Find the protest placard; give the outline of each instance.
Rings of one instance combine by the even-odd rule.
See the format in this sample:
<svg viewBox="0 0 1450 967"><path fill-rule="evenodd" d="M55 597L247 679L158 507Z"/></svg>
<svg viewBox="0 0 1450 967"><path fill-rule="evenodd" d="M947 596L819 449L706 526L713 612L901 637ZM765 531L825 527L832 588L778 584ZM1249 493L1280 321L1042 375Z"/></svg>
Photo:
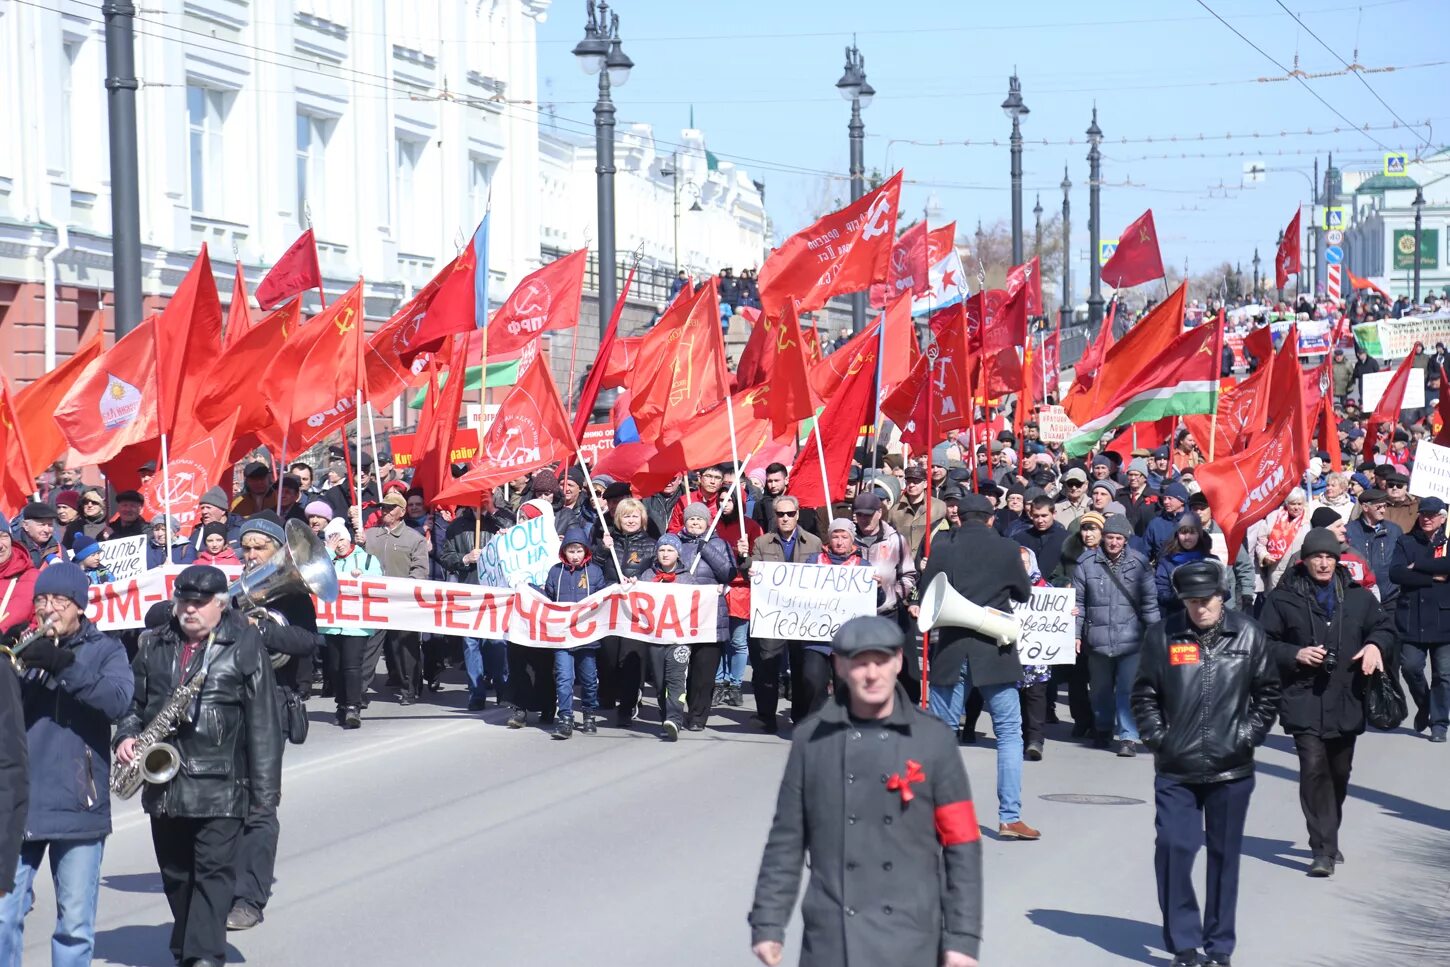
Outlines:
<svg viewBox="0 0 1450 967"><path fill-rule="evenodd" d="M146 547L147 537L142 534L130 537L99 542L102 566L110 571L116 581L134 578L146 570Z"/></svg>
<svg viewBox="0 0 1450 967"><path fill-rule="evenodd" d="M1439 343L1450 343L1450 313L1439 312L1420 316L1407 316L1400 319L1387 319L1355 325L1353 329L1355 340L1369 355L1379 359L1400 359L1408 355L1417 342L1427 349Z"/></svg>
<svg viewBox="0 0 1450 967"><path fill-rule="evenodd" d="M1378 404L1389 382L1395 374L1394 369L1363 374L1361 378L1361 408L1367 413L1371 413ZM1424 382L1418 371L1407 383L1400 409L1417 409L1425 407Z"/></svg>
<svg viewBox="0 0 1450 967"><path fill-rule="evenodd" d="M750 570L751 598L750 633L755 637L804 641L829 642L845 621L855 616L875 614L876 610L877 586L872 568L862 567L753 561Z"/></svg>
<svg viewBox="0 0 1450 967"><path fill-rule="evenodd" d="M1021 623L1023 631L1017 645L1018 657L1023 664L1042 665L1074 664L1076 660L1075 644L1075 621L1072 613L1075 606L1075 591L1071 588L1033 587L1029 602L1014 604L1014 613Z"/></svg>
<svg viewBox="0 0 1450 967"><path fill-rule="evenodd" d="M539 510L539 516L524 520L490 537L478 559L479 583L485 587L508 588L520 583L541 583L554 563L558 563L561 540L556 531L553 509L547 501L533 500L523 506Z"/></svg>
<svg viewBox="0 0 1450 967"><path fill-rule="evenodd" d="M576 603L553 603L529 587L508 590L453 583L374 576L339 578L339 596L332 602L313 601L321 627L379 629L509 640L520 645L550 648L575 648L615 635L661 644L714 642L720 586L642 583L623 587L617 584ZM102 631L142 627L149 607L168 598L180 566L164 566L124 581L90 587L88 616Z"/></svg>
<svg viewBox="0 0 1450 967"><path fill-rule="evenodd" d="M1038 413L1039 437L1044 443L1062 443L1079 432L1066 413L1062 406L1054 405L1041 406Z"/></svg>
<svg viewBox="0 0 1450 967"><path fill-rule="evenodd" d="M1450 447L1440 446L1425 439L1417 447L1409 485L1409 493L1418 497L1437 497L1450 503Z"/></svg>

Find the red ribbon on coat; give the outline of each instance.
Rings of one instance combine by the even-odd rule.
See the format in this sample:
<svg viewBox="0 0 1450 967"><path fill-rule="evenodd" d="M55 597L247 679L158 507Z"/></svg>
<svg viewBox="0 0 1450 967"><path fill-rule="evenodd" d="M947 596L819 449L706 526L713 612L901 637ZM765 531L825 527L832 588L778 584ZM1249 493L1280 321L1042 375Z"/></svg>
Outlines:
<svg viewBox="0 0 1450 967"><path fill-rule="evenodd" d="M919 762L908 759L906 763L907 768L905 776L899 773L891 775L886 786L889 791L899 791L903 804L910 802L916 796L909 786L914 783L922 783L927 779Z"/></svg>

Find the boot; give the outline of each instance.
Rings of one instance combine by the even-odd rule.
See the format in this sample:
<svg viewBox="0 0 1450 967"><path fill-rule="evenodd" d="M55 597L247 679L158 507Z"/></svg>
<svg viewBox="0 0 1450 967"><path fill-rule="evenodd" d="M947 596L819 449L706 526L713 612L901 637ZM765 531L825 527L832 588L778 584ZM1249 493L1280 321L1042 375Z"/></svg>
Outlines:
<svg viewBox="0 0 1450 967"><path fill-rule="evenodd" d="M595 735L598 731L595 714L591 711L585 711L580 729L583 734L590 735Z"/></svg>
<svg viewBox="0 0 1450 967"><path fill-rule="evenodd" d="M571 716L559 718L555 728L552 734L552 739L562 740L566 740L570 738L574 729L573 721Z"/></svg>
<svg viewBox="0 0 1450 967"><path fill-rule="evenodd" d="M342 727L347 730L352 730L360 728L361 722L360 711L357 706L348 706L345 711Z"/></svg>
<svg viewBox="0 0 1450 967"><path fill-rule="evenodd" d="M528 713L524 708L515 706L506 722L506 726L511 729L520 729L526 726Z"/></svg>
<svg viewBox="0 0 1450 967"><path fill-rule="evenodd" d="M725 704L731 707L739 708L744 706L742 686L738 684L729 684L726 689Z"/></svg>
<svg viewBox="0 0 1450 967"><path fill-rule="evenodd" d="M717 683L714 687L711 703L713 707L726 703L727 685L724 683Z"/></svg>

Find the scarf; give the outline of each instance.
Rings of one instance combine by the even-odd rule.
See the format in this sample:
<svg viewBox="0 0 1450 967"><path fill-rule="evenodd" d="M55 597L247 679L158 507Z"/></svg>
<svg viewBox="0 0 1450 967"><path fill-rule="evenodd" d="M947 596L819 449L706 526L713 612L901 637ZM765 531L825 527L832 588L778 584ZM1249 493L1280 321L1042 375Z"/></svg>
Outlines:
<svg viewBox="0 0 1450 967"><path fill-rule="evenodd" d="M1205 652L1215 648L1223 636L1224 615L1227 613L1226 608L1221 613L1219 618L1213 625L1206 629L1193 628L1193 633L1201 648Z"/></svg>
<svg viewBox="0 0 1450 967"><path fill-rule="evenodd" d="M1271 559L1276 561L1282 560L1289 550L1300 527L1303 518L1290 518L1287 513L1281 512L1278 519L1272 527L1266 539L1266 552Z"/></svg>

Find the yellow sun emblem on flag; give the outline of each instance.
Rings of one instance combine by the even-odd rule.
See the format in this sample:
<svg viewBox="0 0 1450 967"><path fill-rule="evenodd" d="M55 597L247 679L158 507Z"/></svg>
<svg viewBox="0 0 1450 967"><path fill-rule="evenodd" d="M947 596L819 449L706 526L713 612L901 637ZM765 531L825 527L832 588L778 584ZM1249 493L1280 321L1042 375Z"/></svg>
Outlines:
<svg viewBox="0 0 1450 967"><path fill-rule="evenodd" d="M125 394L125 386L117 382L112 382L108 389L110 396L114 399L120 400Z"/></svg>

